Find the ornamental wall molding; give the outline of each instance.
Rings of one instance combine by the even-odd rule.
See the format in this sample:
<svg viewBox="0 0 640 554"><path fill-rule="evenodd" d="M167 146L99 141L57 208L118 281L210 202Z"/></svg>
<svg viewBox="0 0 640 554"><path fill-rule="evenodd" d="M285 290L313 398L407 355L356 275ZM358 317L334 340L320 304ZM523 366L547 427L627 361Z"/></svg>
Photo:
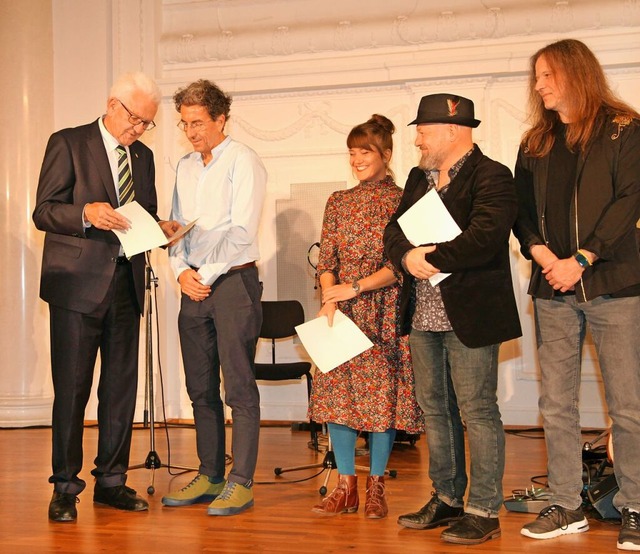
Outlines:
<svg viewBox="0 0 640 554"><path fill-rule="evenodd" d="M172 92L179 86L193 79L194 75L214 80L219 86L235 95L267 95L274 91L296 95L304 91L313 91L314 95L323 94L323 90L342 89L361 86L394 85L405 86L409 83L431 83L448 80L459 84L460 79L520 77L528 72L529 58L538 48L562 37L557 35L546 34L532 36L451 43L439 43L421 46L382 48L376 50L327 53L308 55L273 56L261 59L249 58L232 61L204 61L163 66L159 82ZM587 31L572 36L586 42L596 53L605 69L640 67L640 26L634 27Z"/></svg>
<svg viewBox="0 0 640 554"><path fill-rule="evenodd" d="M417 81L397 83L381 83L372 86L368 85L339 87L308 90L275 90L267 92L237 93L232 94L234 101L241 102L256 102L261 103L267 101L295 100L304 101L308 99L318 100L320 98L331 99L337 97L406 93L411 95L422 94L425 89L435 88L440 89L452 86L460 86L476 88L484 88L489 87L491 83L497 79L490 76L463 76L456 78L445 79L437 78ZM172 97L176 89L172 89L173 83L165 81L162 84L164 100L172 106ZM521 74L513 78L514 82L526 80L525 76Z"/></svg>
<svg viewBox="0 0 640 554"><path fill-rule="evenodd" d="M412 47L445 43L529 36L548 33L563 34L611 28L626 28L640 25L640 0L527 0L451 0L445 1L407 0L367 0L366 5L360 0L329 0L323 3L312 0L164 0L162 4L162 21L159 51L162 66L273 57L285 57L297 54L313 55L321 53L358 51L395 47Z"/></svg>

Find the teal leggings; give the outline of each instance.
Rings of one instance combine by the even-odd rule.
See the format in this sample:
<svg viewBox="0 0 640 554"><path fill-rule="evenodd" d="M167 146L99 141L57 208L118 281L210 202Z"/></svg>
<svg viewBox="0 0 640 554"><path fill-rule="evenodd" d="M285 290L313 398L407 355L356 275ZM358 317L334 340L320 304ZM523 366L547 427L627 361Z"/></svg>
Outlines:
<svg viewBox="0 0 640 554"><path fill-rule="evenodd" d="M340 424L328 423L329 433L338 471L342 475L355 475L355 447L358 434L357 430ZM389 459L396 433L396 429L389 429L384 432L369 432L370 475L383 476Z"/></svg>

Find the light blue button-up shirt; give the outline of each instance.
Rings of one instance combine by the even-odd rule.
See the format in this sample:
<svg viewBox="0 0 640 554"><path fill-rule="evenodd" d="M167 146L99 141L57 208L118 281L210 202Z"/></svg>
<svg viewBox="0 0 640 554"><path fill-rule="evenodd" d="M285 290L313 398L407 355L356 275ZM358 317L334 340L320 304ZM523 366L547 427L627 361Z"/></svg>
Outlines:
<svg viewBox="0 0 640 554"><path fill-rule="evenodd" d="M267 172L255 151L227 136L224 141L212 150L213 159L204 167L201 153L193 152L183 157L178 163L173 197L171 218L185 224L197 219L195 226L186 236L169 249L170 263L176 279L182 272L190 267L197 267L202 277L202 284L209 285L232 267L259 260L258 233L260 217L266 192Z"/></svg>

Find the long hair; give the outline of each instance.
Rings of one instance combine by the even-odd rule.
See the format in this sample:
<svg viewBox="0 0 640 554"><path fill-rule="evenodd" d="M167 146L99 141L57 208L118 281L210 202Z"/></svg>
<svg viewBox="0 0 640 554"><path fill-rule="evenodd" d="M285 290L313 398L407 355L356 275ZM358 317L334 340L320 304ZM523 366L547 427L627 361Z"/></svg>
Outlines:
<svg viewBox="0 0 640 554"><path fill-rule="evenodd" d="M545 109L543 101L536 89L536 62L543 55L557 81L562 87L572 121L567 125L566 142L570 150L584 152L591 138L598 132L604 121L606 115L625 115L634 118L640 118L639 114L630 106L615 95L611 89L601 65L591 50L583 42L573 39L565 39L550 44L537 51L530 59L529 89L528 100L530 129L524 133L522 142L530 156L537 157L545 157L550 151L554 142L554 130L560 121L559 114L555 111Z"/></svg>
<svg viewBox="0 0 640 554"><path fill-rule="evenodd" d="M395 126L387 117L377 114L373 114L367 122L355 126L350 132L347 138L347 146L349 149L354 148L361 148L378 152L384 162L384 152L388 150L393 153L393 142L392 135L395 131ZM388 174L394 177L393 171L389 167L390 158L385 163L386 170Z"/></svg>

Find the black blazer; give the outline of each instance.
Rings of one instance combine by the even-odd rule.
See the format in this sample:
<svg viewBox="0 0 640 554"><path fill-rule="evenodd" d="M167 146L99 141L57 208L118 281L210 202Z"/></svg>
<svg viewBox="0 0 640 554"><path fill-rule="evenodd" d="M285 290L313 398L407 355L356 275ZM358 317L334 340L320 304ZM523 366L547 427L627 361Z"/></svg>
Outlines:
<svg viewBox="0 0 640 554"><path fill-rule="evenodd" d="M486 157L477 146L450 184L443 202L462 231L461 235L450 241L438 244L436 250L426 256L427 261L444 272L453 274L439 284L446 312L454 332L465 346L473 348L495 344L521 336L521 329L512 285L509 255L509 239L511 228L517 213L517 203L512 175L508 168ZM428 182L423 170L416 167L410 171L400 205L386 228L384 236L385 252L394 265L403 274L400 314L403 332L408 334L411 330L414 277L404 270L401 263L403 256L414 247L406 238L396 220L427 192Z"/></svg>
<svg viewBox="0 0 640 554"><path fill-rule="evenodd" d="M82 221L82 214L85 204L93 202L108 202L114 207L118 206L117 194L104 144L97 120L90 124L58 131L50 137L41 169L33 218L36 228L46 231L41 276L40 297L49 304L83 313L90 313L104 300L113 277L116 265L113 260L118 256L120 243L114 233L91 227L85 230ZM129 147L136 200L156 219L157 203L153 154L150 149L137 140ZM144 254L139 254L131 259L139 311L143 310L144 299Z"/></svg>
<svg viewBox="0 0 640 554"><path fill-rule="evenodd" d="M602 122L602 126L592 138L585 152L579 151L574 188L573 200L567 208L571 222L569 232L574 251L583 248L598 255L599 259L593 266L587 267L575 287L577 301L582 302L609 294L615 297L640 295L640 258L637 222L640 216L640 121L623 116L612 116ZM530 247L546 243L545 217L549 164L549 155L534 159L521 145L515 168L515 183L520 209L513 231L520 242L522 255L533 262L528 293L535 297L550 299L554 292L542 273L542 268L531 258Z"/></svg>

